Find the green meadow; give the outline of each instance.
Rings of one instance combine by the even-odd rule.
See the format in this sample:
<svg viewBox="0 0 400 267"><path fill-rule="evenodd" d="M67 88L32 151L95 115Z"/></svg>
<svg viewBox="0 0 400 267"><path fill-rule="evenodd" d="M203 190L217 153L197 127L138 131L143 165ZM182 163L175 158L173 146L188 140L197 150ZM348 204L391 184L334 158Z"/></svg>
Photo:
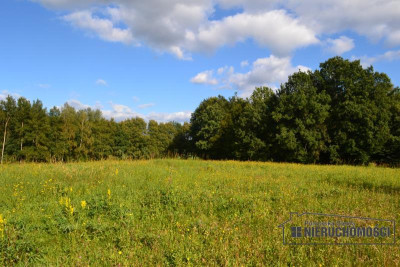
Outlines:
<svg viewBox="0 0 400 267"><path fill-rule="evenodd" d="M291 212L312 212L400 220L400 169L377 167L330 166L250 162L161 159L142 161L108 161L60 164L13 164L0 166L0 265L7 266L44 265L59 266L188 266L208 265L215 266L275 266L279 265L302 266L340 266L355 265L370 266L381 265L392 266L399 265L400 259L399 247L386 245L304 246L291 246L282 244L282 232L278 225L288 219Z"/></svg>

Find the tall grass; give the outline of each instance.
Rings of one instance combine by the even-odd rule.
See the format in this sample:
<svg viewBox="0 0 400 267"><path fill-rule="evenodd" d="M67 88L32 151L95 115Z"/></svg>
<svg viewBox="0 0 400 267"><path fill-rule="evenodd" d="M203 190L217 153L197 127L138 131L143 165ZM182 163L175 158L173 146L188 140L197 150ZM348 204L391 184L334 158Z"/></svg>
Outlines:
<svg viewBox="0 0 400 267"><path fill-rule="evenodd" d="M35 264L73 266L88 265L250 265L258 266L273 265L385 265L398 265L400 261L400 250L395 246L287 246L282 244L281 229L277 226L288 218L291 211L304 211L399 220L400 204L400 169L370 167L328 166L224 161L168 160L131 161L107 161L88 163L54 164L20 164L0 166L0 265L22 265Z"/></svg>

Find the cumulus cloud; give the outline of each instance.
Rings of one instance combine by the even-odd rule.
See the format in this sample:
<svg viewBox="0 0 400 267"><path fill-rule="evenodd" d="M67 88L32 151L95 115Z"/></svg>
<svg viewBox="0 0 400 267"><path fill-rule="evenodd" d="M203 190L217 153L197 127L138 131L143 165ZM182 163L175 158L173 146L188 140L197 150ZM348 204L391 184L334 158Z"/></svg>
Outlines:
<svg viewBox="0 0 400 267"><path fill-rule="evenodd" d="M124 105L111 103L111 109L106 110L102 110L102 114L103 114L105 118L109 119L113 118L117 121L121 121L130 118L138 117L142 117L144 116L134 111L129 107Z"/></svg>
<svg viewBox="0 0 400 267"><path fill-rule="evenodd" d="M400 44L400 30L396 30L398 31L391 32L387 39L387 44L391 46L395 46Z"/></svg>
<svg viewBox="0 0 400 267"><path fill-rule="evenodd" d="M393 46L400 45L400 1L386 0L375 0L366 2L361 0L326 0L322 1L318 0L254 0L250 1L246 0L221 0L217 1L225 8L240 7L244 9L244 12L259 12L265 10L284 9L295 15L299 22L311 29L318 34L330 34L350 30L367 37L374 41L378 41L384 39L388 44Z"/></svg>
<svg viewBox="0 0 400 267"><path fill-rule="evenodd" d="M147 120L155 120L160 122L164 122L173 121L182 122L189 121L191 117L192 112L186 111L181 111L183 112L165 113L156 113L154 112L150 113L146 116Z"/></svg>
<svg viewBox="0 0 400 267"><path fill-rule="evenodd" d="M233 44L251 38L255 40L259 44L270 49L274 54L283 55L287 55L296 48L313 44L318 43L318 39L315 36L314 32L305 26L300 24L298 20L293 18L283 10L274 10L261 13L251 14L242 13L227 17L219 21L212 21L206 27L201 27L198 34L195 39L195 50L201 50L210 51L227 44Z"/></svg>
<svg viewBox="0 0 400 267"><path fill-rule="evenodd" d="M106 86L109 84L104 80L102 79L98 79L96 82L97 85Z"/></svg>
<svg viewBox="0 0 400 267"><path fill-rule="evenodd" d="M205 84L214 85L218 84L218 80L213 77L213 72L212 70L208 70L199 73L190 80L192 83L201 84Z"/></svg>
<svg viewBox="0 0 400 267"><path fill-rule="evenodd" d="M101 110L103 107L101 103L98 100L94 106L88 105L82 103L78 100L74 99L71 99L66 102L68 105L76 109L76 110L80 110L91 109L97 109Z"/></svg>
<svg viewBox="0 0 400 267"><path fill-rule="evenodd" d="M87 105L82 103L78 100L73 99L66 102L77 110L87 109L88 108L101 110L102 113L105 118L109 119L113 118L117 121L121 121L126 119L138 117L142 118L147 121L151 120L155 120L159 122L167 122L172 121L181 122L185 122L190 120L191 114L193 112L187 111L176 112L170 113L166 113L152 112L145 114L139 113L133 110L129 107L125 105L120 104L110 103L111 109L104 109L102 105L98 103L94 106ZM0 100L4 96L0 93Z"/></svg>
<svg viewBox="0 0 400 267"><path fill-rule="evenodd" d="M354 42L354 40L345 36L342 36L336 39L331 39L329 38L326 42L327 48L328 50L336 55L342 55L342 54L351 50L355 47Z"/></svg>
<svg viewBox="0 0 400 267"><path fill-rule="evenodd" d="M232 87L237 89L241 92L243 96L247 96L251 94L255 87L264 86L269 86L273 88L277 87L282 83L287 81L288 76L299 70L304 71L310 70L307 67L299 65L300 66L292 66L290 57L277 57L273 55L265 58L260 58L256 60L252 63L251 69L247 73L242 73L238 72L230 73L227 80Z"/></svg>
<svg viewBox="0 0 400 267"><path fill-rule="evenodd" d="M70 100L69 101L68 99L67 104L70 106L78 110L81 110L91 108L91 106L90 105L86 105L82 103L79 100L73 99Z"/></svg>
<svg viewBox="0 0 400 267"><path fill-rule="evenodd" d="M108 119L113 118L118 121L121 121L130 118L139 117L145 119L146 121L151 120L155 120L159 122L166 122L171 121L184 122L190 120L191 112L186 111L186 112L162 113L152 112L146 115L144 114L138 113L134 111L129 107L124 105L116 104L111 104L112 110L102 110L103 115Z"/></svg>
<svg viewBox="0 0 400 267"><path fill-rule="evenodd" d="M21 96L20 94L16 93L9 92L8 90L4 90L0 91L0 100L4 100L8 97L6 96L11 96L16 99L20 98Z"/></svg>
<svg viewBox="0 0 400 267"><path fill-rule="evenodd" d="M179 59L184 60L192 60L192 57L188 54L183 51L180 47L176 46L172 46L167 50L174 55Z"/></svg>
<svg viewBox="0 0 400 267"><path fill-rule="evenodd" d="M387 61L400 60L400 50L390 50L392 51L388 51L382 54L370 57L368 56L364 56L357 58L358 57L353 57L353 59L360 59L361 63L363 67L367 67L371 65L376 62L383 61Z"/></svg>
<svg viewBox="0 0 400 267"><path fill-rule="evenodd" d="M49 8L65 10L69 13L62 18L71 24L94 34L105 40L126 43L146 44L161 52L169 52L181 59L190 59L190 52L199 51L211 52L222 46L242 41L248 38L254 39L257 43L270 49L274 55L286 56L296 48L316 43L318 35L338 33L349 30L369 38L374 41L384 40L388 45L395 46L400 45L400 1L382 0L365 1L357 0L352 1L344 0L305 0L301 1L293 0L171 0L148 0L144 1L130 0L31 0L40 3ZM211 19L217 7L224 9L240 8L241 12L216 20ZM335 49L336 53L349 49L350 41L344 44L337 44Z"/></svg>
<svg viewBox="0 0 400 267"><path fill-rule="evenodd" d="M351 30L369 38L374 41L384 40L392 45L400 45L400 40L395 37L399 33L400 27L400 1L382 0L376 0L367 2L359 0L352 1L344 0L326 0L322 1L316 0L306 0L300 1L290 0L285 3L286 8L290 9L298 15L299 21L317 32L326 34L335 33L347 30Z"/></svg>
<svg viewBox="0 0 400 267"><path fill-rule="evenodd" d="M189 1L177 0L166 1L162 0L135 1L125 0L117 0L113 1L99 0L67 1L43 0L39 1L48 7L72 10L71 14L64 15L63 19L75 26L97 35L104 40L121 42L127 44L133 43L138 45L145 44L158 51L171 53L180 59L187 60L192 58L183 43L190 38L191 33L196 32L200 24L207 20L207 14L213 7L210 0L193 0ZM101 16L96 15L100 12Z"/></svg>
<svg viewBox="0 0 400 267"><path fill-rule="evenodd" d="M218 73L219 75L218 79L220 84L222 84L221 88L229 88L238 90L241 94L241 96L249 96L257 86L268 86L276 89L281 83L287 82L288 76L298 71L306 71L310 69L302 65L292 66L290 57L279 57L272 55L265 58L259 58L253 62L249 71L244 73L239 72L235 72L234 68L226 66L219 69Z"/></svg>
<svg viewBox="0 0 400 267"><path fill-rule="evenodd" d="M0 92L0 101L3 100L5 100L9 94L8 93L6 90L4 90Z"/></svg>
<svg viewBox="0 0 400 267"><path fill-rule="evenodd" d="M222 46L239 42L252 38L259 44L270 49L273 53L282 55L287 54L296 48L309 45L318 42L314 32L290 13L282 9L253 10L249 9L243 12L217 20L210 19L214 13L216 5L228 7L226 3L216 0L150 0L144 1L114 0L31 0L41 3L49 8L66 10L68 13L61 18L74 26L99 37L103 40L128 44L146 44L158 51L171 53L180 59L186 60L191 59L190 52L203 52L210 53ZM256 1L255 5L261 5L264 1Z"/></svg>
<svg viewBox="0 0 400 267"><path fill-rule="evenodd" d="M107 41L118 42L129 44L133 42L133 37L131 32L127 29L122 29L114 26L112 21L108 19L99 18L94 16L91 11L87 10L82 11L77 11L64 16L63 19L68 22L69 22L74 26L94 33L98 35L102 39Z"/></svg>

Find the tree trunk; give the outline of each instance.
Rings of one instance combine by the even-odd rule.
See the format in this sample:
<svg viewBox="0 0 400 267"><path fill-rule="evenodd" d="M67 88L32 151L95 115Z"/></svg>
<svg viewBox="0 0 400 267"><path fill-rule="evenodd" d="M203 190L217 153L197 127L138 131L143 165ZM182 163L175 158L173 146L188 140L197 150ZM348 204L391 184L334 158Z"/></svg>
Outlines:
<svg viewBox="0 0 400 267"><path fill-rule="evenodd" d="M10 118L7 118L5 125L4 134L2 147L1 162L0 164L3 164L4 155L5 145L6 139L7 129L8 123Z"/></svg>

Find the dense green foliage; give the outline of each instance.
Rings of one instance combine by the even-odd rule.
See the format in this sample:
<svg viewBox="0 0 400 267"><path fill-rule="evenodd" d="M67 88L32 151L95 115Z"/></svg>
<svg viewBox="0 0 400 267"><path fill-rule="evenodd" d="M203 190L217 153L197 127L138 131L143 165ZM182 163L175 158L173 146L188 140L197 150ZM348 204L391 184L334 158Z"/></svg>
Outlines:
<svg viewBox="0 0 400 267"><path fill-rule="evenodd" d="M85 160L98 160L113 157L122 159L129 158L134 159L159 157L167 154L170 145L175 137L185 125L173 122L165 123L158 123L154 121L145 122L142 118L133 118L118 123L113 120L105 120L99 110L86 109L77 111L66 103L61 109L54 107L48 113L39 100L33 102L32 104L24 98L19 98L17 102L9 95L6 100L0 102L1 109L0 114L1 128L2 134L6 128L5 149L5 158L9 161L25 161L46 162Z"/></svg>
<svg viewBox="0 0 400 267"><path fill-rule="evenodd" d="M197 154L214 159L266 160L307 163L354 164L366 164L372 161L379 163L400 164L400 122L400 89L395 88L386 74L375 72L372 67L363 69L359 61L348 61L336 56L321 64L319 70L295 73L275 92L265 87L256 89L249 99L240 99L236 96L228 100L220 96L204 100L193 114L191 121L193 139Z"/></svg>
<svg viewBox="0 0 400 267"><path fill-rule="evenodd" d="M323 266L396 266L400 260L399 246L370 245L366 246L290 246L282 244L282 229L277 226L289 219L289 212L313 212L385 219L400 220L399 208L400 192L399 169L378 167L327 166L272 163L183 160L164 159L143 161L104 161L85 163L53 164L8 164L0 166L0 266L251 266ZM349 236L347 242L355 240Z"/></svg>
<svg viewBox="0 0 400 267"><path fill-rule="evenodd" d="M32 103L21 97L17 102L11 97L0 102L0 129L3 134L5 159L9 161L53 161L96 160L109 158L132 159L151 158L178 155L183 157L194 156L209 159L226 159L335 164L366 164L373 162L394 165L400 164L400 88L395 88L386 74L375 72L372 67L364 69L358 61L349 61L336 56L321 64L319 69L313 72L298 72L290 76L287 82L275 91L266 87L257 88L250 97L244 99L237 96L227 99L221 96L209 98L201 102L192 115L190 123L181 124L173 122L166 123L146 122L140 118L134 118L119 122L104 119L100 111L88 109L77 111L66 103L61 109L54 107L48 113L39 100Z"/></svg>

